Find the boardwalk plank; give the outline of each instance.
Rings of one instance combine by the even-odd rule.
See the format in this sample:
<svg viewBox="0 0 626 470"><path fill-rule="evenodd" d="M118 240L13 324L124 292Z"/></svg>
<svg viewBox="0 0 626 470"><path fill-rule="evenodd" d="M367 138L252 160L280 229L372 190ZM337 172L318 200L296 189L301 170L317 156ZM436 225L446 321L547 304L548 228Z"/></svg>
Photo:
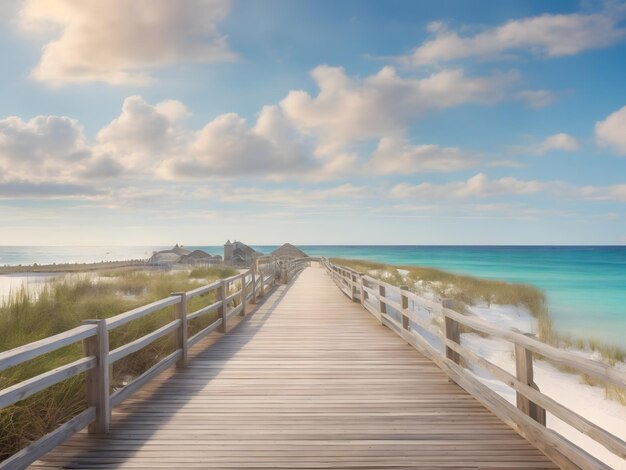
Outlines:
<svg viewBox="0 0 626 470"><path fill-rule="evenodd" d="M199 343L187 369L168 372L114 410L110 434L99 436L79 433L39 461L31 468L119 468L140 469L173 468L374 468L397 469L420 468L557 468L554 464L454 383L437 367L377 321L360 306L346 299L321 268L314 267L305 270L290 286L280 286L264 303L223 337L216 335Z"/></svg>

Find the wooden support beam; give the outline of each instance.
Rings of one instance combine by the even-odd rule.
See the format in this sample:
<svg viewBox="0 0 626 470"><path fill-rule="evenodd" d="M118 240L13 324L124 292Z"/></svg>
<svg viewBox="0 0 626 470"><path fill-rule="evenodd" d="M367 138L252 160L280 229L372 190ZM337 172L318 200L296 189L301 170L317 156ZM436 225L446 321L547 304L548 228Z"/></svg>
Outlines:
<svg viewBox="0 0 626 470"><path fill-rule="evenodd" d="M379 301L379 310L382 314L386 314L387 312L387 307L386 303L382 300L386 295L386 290L385 286L381 285L379 285L379 295L381 298Z"/></svg>
<svg viewBox="0 0 626 470"><path fill-rule="evenodd" d="M458 322L444 315L444 337L460 345L460 326ZM450 348L446 346L446 357L457 364L460 364L460 355ZM454 303L452 299L442 299L443 308L452 309Z"/></svg>
<svg viewBox="0 0 626 470"><path fill-rule="evenodd" d="M188 323L187 319L188 309L187 295L186 292L177 292L170 294L172 295L180 297L180 303L174 305L174 318L182 320L176 332L176 348L182 351L181 356L176 365L178 368L186 367L188 358Z"/></svg>
<svg viewBox="0 0 626 470"><path fill-rule="evenodd" d="M226 293L226 281L221 281L220 285L216 291L216 300L221 302L217 310L218 316L222 321L219 330L221 333L225 333L228 331L227 326L227 322L226 311L227 307L225 303Z"/></svg>
<svg viewBox="0 0 626 470"><path fill-rule="evenodd" d="M246 313L246 301L247 303L246 296L246 275L244 272L241 277L241 297L240 299L242 307L240 315L245 317Z"/></svg>
<svg viewBox="0 0 626 470"><path fill-rule="evenodd" d="M366 282L363 275L360 275L360 280L361 304L365 306L365 302L368 297L368 295L364 288L366 286Z"/></svg>
<svg viewBox="0 0 626 470"><path fill-rule="evenodd" d="M102 434L109 432L111 417L109 364L108 360L109 352L109 344L106 320L102 319L96 320L85 320L82 324L95 324L97 327L97 334L83 340L83 346L85 357L94 356L97 361L96 367L86 372L86 398L88 407L94 407L96 411L96 416L94 421L88 425L88 429L89 433Z"/></svg>
<svg viewBox="0 0 626 470"><path fill-rule="evenodd" d="M252 297L250 303L255 305L257 297L256 278L256 263L253 263L250 269L251 281L251 285Z"/></svg>
<svg viewBox="0 0 626 470"><path fill-rule="evenodd" d="M408 316L404 314L404 310L408 310L409 303L408 296L405 295L404 292L401 292L401 305L403 312L401 312L402 327L406 330L409 330L410 321ZM408 286L404 285L400 287L401 291L408 291Z"/></svg>
<svg viewBox="0 0 626 470"><path fill-rule="evenodd" d="M533 360L531 351L519 345L515 344L516 377L521 382L539 391L539 387L534 383ZM536 421L545 426L546 424L546 413L544 409L517 391L516 394L517 408Z"/></svg>
<svg viewBox="0 0 626 470"><path fill-rule="evenodd" d="M351 282L350 286L351 298L352 301L355 302L357 301L356 292L356 275L352 273L349 273L349 277Z"/></svg>

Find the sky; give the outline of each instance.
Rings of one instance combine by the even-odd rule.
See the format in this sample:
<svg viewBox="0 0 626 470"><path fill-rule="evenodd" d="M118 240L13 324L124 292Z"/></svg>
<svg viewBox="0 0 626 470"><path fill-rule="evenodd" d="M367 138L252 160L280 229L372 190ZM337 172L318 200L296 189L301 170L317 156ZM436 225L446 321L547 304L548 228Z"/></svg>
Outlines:
<svg viewBox="0 0 626 470"><path fill-rule="evenodd" d="M214 245L235 238L254 244L545 244L626 244L626 1L498 1L238 0L5 0L0 7L0 245Z"/></svg>

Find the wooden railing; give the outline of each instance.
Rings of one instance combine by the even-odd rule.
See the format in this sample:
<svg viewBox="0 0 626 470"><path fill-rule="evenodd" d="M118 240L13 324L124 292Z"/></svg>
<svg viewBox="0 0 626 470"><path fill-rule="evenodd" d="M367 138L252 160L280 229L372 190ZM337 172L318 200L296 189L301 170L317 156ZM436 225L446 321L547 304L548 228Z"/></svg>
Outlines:
<svg viewBox="0 0 626 470"><path fill-rule="evenodd" d="M278 282L289 283L311 260L307 258L284 260L270 259L263 260L244 272L186 292L173 293L168 297L107 319L87 320L80 326L56 335L11 350L0 353L0 372L78 342L83 342L84 357L75 361L11 386L0 391L0 409L9 406L81 373L86 373L86 387L87 409L42 438L0 463L0 470L22 469L58 445L71 435L86 427L93 433L107 433L111 419L111 409L139 390L152 379L173 365L185 367L189 349L214 330L224 333L228 330L228 320L235 315L246 315L246 302L254 303ZM172 333L176 335L176 349L122 388L111 394L110 385L110 365L144 348L158 339ZM110 350L108 333L134 320L159 312L168 307L174 307L174 317L171 322L131 342ZM218 316L214 321L192 336L188 336L189 322L216 312ZM189 300L215 292L215 301L193 312L188 312Z"/></svg>
<svg viewBox="0 0 626 470"><path fill-rule="evenodd" d="M590 360L570 352L548 345L520 332L499 327L478 318L459 313L452 308L453 303L445 299L440 302L425 298L409 291L407 287L398 287L346 267L337 265L324 258L322 263L338 287L353 301L358 302L381 322L431 359L454 381L563 468L597 469L611 468L553 430L546 427L546 411L597 442L622 459L626 458L626 442L612 434L540 391L533 379L533 353L553 362L621 388L626 388L626 372L601 362ZM461 340L461 330L477 332L510 342L514 345L516 374L512 374L466 347ZM516 407L480 381L467 367L474 364L516 391ZM437 348L432 338L436 338L442 349ZM418 315L414 306L427 315ZM413 308L408 308L411 301Z"/></svg>

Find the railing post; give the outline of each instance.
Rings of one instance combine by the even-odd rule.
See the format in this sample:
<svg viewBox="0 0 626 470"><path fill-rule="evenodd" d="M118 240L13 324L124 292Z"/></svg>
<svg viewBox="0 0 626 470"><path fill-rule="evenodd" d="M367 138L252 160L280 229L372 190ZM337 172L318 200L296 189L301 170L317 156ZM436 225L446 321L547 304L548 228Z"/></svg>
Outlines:
<svg viewBox="0 0 626 470"><path fill-rule="evenodd" d="M86 395L88 407L95 407L96 411L96 420L87 426L89 433L102 434L109 432L111 416L110 393L109 360L109 348L108 333L105 319L98 320L86 320L81 323L86 324L94 324L98 327L96 335L83 340L83 347L85 356L95 356L97 361L96 367L86 372Z"/></svg>
<svg viewBox="0 0 626 470"><path fill-rule="evenodd" d="M180 296L180 302L174 306L175 318L180 319L182 323L176 331L176 348L181 350L182 354L176 365L178 367L185 367L188 359L188 328L187 315L188 311L187 306L187 296L185 292L177 292L170 294L173 296Z"/></svg>
<svg viewBox="0 0 626 470"><path fill-rule="evenodd" d="M250 270L251 278L251 285L252 297L250 303L255 305L257 296L256 279L256 271L255 264L253 264Z"/></svg>
<svg viewBox="0 0 626 470"><path fill-rule="evenodd" d="M452 341L460 345L460 330L458 322L447 316L443 312L444 321L443 328L444 338ZM455 351L446 345L445 348L447 358L460 365L460 355ZM451 309L453 305L452 299L442 299L442 304L445 309Z"/></svg>
<svg viewBox="0 0 626 470"><path fill-rule="evenodd" d="M218 318L222 319L222 323L219 328L219 332L226 333L227 331L227 326L226 307L224 299L226 298L226 282L222 280L216 292L216 300L221 302L217 310Z"/></svg>
<svg viewBox="0 0 626 470"><path fill-rule="evenodd" d="M265 294L265 283L264 274L265 266L263 266L263 267L259 269L260 279L260 284L259 297L263 297Z"/></svg>
<svg viewBox="0 0 626 470"><path fill-rule="evenodd" d="M522 346L515 344L516 377L521 382L539 391L538 386L534 383L533 362L531 351ZM516 394L517 408L525 414L541 424L546 426L546 413L544 409L517 391Z"/></svg>
<svg viewBox="0 0 626 470"><path fill-rule="evenodd" d="M361 303L364 307L365 305L366 300L368 297L368 295L364 288L366 286L366 282L362 273L360 275L360 279L361 299Z"/></svg>
<svg viewBox="0 0 626 470"><path fill-rule="evenodd" d="M355 275L352 273L350 273L350 277L351 285L350 284L351 299L354 303L355 302L357 301L356 294L356 287L355 283L356 283Z"/></svg>
<svg viewBox="0 0 626 470"><path fill-rule="evenodd" d="M246 313L246 275L245 273L241 275L241 301L242 309L240 315L245 317Z"/></svg>
<svg viewBox="0 0 626 470"><path fill-rule="evenodd" d="M383 285L379 285L379 311L381 315L380 320L382 325L383 321L383 317L387 312L387 306L385 302L383 301L383 297L384 299L386 294L386 290Z"/></svg>
<svg viewBox="0 0 626 470"><path fill-rule="evenodd" d="M409 324L410 320L408 316L405 315L405 310L407 310L409 305L408 298L407 294L406 296L403 291L408 291L408 285L403 285L400 287L401 291L401 306L403 311L401 312L402 328L408 331L409 329Z"/></svg>

